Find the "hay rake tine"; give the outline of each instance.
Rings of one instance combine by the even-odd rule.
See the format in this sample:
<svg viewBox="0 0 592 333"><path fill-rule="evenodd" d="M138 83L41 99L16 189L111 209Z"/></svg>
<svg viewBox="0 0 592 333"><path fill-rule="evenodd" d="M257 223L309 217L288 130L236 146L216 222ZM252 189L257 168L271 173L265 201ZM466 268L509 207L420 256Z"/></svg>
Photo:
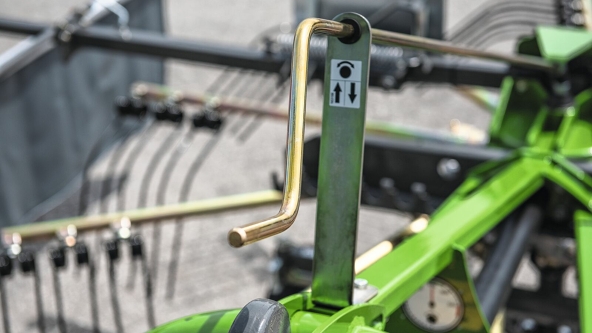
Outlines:
<svg viewBox="0 0 592 333"><path fill-rule="evenodd" d="M33 274L34 285L35 299L37 314L38 319L37 324L40 332L45 333L46 329L45 324L44 310L43 306L41 288L41 280L39 271L35 267L32 272Z"/></svg>
<svg viewBox="0 0 592 333"><path fill-rule="evenodd" d="M141 182L141 185L137 207L140 208L146 207L148 196L148 190L155 171L161 160L162 155L164 155L167 150L178 136L178 131L180 127L177 125L172 130L165 139L160 145L157 150L154 154L149 162Z"/></svg>
<svg viewBox="0 0 592 333"><path fill-rule="evenodd" d="M151 122L139 136L139 138L137 142L130 152L126 160L125 161L123 169L126 174L130 174L134 167L143 149L147 146L150 136L153 136L156 122ZM117 211L125 211L126 199L125 190L126 184L121 177L117 185ZM133 290L136 271L136 262L132 261L128 274L128 280L127 278L126 288Z"/></svg>
<svg viewBox="0 0 592 333"><path fill-rule="evenodd" d="M192 184L199 169L218 141L220 136L226 126L224 126L215 132L196 157L190 166L183 181L183 185L180 194L179 202L184 202L188 200L190 189ZM182 241L182 236L184 224L182 219L176 219L173 234L173 242L171 252L171 258L169 261L169 265L166 286L167 284L166 299L172 299L174 295L176 276L178 269L178 262L180 254ZM227 72L225 70L205 91L211 93L228 93L237 91L236 86L231 84L236 81L228 79L226 87L220 87L223 79ZM243 70L239 70L234 76L240 79L244 80L246 76L240 74L250 71Z"/></svg>
<svg viewBox="0 0 592 333"><path fill-rule="evenodd" d="M127 278L126 287L129 290L133 290L135 287L135 277L137 273L137 265L136 261L132 261L129 266L128 274Z"/></svg>
<svg viewBox="0 0 592 333"><path fill-rule="evenodd" d="M150 329L156 326L156 322L155 317L153 299L153 289L151 275L148 266L146 257L144 253L143 247L144 243L140 235L138 234L129 238L129 242L132 258L132 263L139 261L142 269L142 273L144 284L144 290L146 306L146 315L149 329Z"/></svg>
<svg viewBox="0 0 592 333"><path fill-rule="evenodd" d="M180 202L186 202L188 199L192 184L198 171L221 137L221 132L224 128L224 124L223 127L213 134L189 167L183 182L183 186L180 193ZM173 234L173 241L171 253L171 257L168 270L166 298L171 299L173 298L178 267L178 262L181 249L183 229L183 219L176 219Z"/></svg>
<svg viewBox="0 0 592 333"><path fill-rule="evenodd" d="M232 75L232 74L237 75L238 71L233 68L228 67L223 70L223 71L210 85L206 90L206 92L210 93L215 91L216 89L220 89L220 87L226 80L229 85L232 80L229 80Z"/></svg>
<svg viewBox="0 0 592 333"><path fill-rule="evenodd" d="M59 270L65 265L65 253L63 248L56 248L51 250L50 251L50 258L52 261L52 269L53 285L56 305L57 323L58 328L61 333L67 333L67 326L64 318L63 299L59 274Z"/></svg>
<svg viewBox="0 0 592 333"><path fill-rule="evenodd" d="M144 255L140 261L142 269L142 274L144 279L145 289L145 294L147 309L146 308L147 314L147 320L150 329L156 326L156 322L154 309L153 298L153 288L152 281L149 268L147 263L147 259Z"/></svg>
<svg viewBox="0 0 592 333"><path fill-rule="evenodd" d="M165 202L166 188L168 184L174 168L180 158L187 150L189 145L193 142L194 133L191 129L170 158L165 169L158 188L157 197L157 204L162 206ZM157 274L157 266L159 258L159 250L161 238L160 228L161 230L160 223L154 223L153 232L151 261L152 275L152 280L155 281ZM218 77L209 89L210 91L215 90L216 85L220 84L222 78ZM232 90L233 87L236 92L236 86L230 85L226 88ZM188 144L183 145L183 142L187 140L188 137L190 141ZM226 72L224 72L219 76L225 76ZM220 131L213 135L219 135ZM241 79L245 80L243 75ZM231 84L234 81L230 80ZM246 82L249 83L248 79Z"/></svg>
<svg viewBox="0 0 592 333"><path fill-rule="evenodd" d="M155 315L153 305L153 284L157 275L157 269L159 258L159 250L161 237L160 232L160 223L153 223L151 265L149 266L147 260L144 256L141 261L142 273L144 279L147 310L147 318L149 327L154 327L156 323ZM158 186L157 205L163 205L165 201L166 189L174 169L180 159L194 141L195 133L193 129L190 129L178 145L174 153L170 156ZM226 69L214 82L214 87L230 77L230 70ZM133 286L135 280L136 268L135 262L131 267L129 280ZM233 87L229 83L229 88Z"/></svg>
<svg viewBox="0 0 592 333"><path fill-rule="evenodd" d="M125 144L133 130L129 130L119 142L115 145L117 146L112 149L114 149L113 153L109 156L106 169L104 178L100 185L99 198L100 202L99 207L99 213L103 213L108 211L108 201L106 197L110 191L111 187L111 181L108 176L115 174L117 163L120 159L125 149ZM99 244L95 247L100 249L100 233L101 232L97 231L97 239L99 239ZM76 274L79 274L79 271L76 271ZM122 123L122 117L120 121ZM98 250L97 253L101 253ZM97 261L97 266L99 263Z"/></svg>
<svg viewBox="0 0 592 333"><path fill-rule="evenodd" d="M244 92L251 82L250 80L247 80L248 77L253 76L253 71L249 71L249 73L239 78L245 82L242 85L236 84L233 89L226 91L226 94L231 95L229 91L233 91L235 96L237 96L241 95L241 92ZM245 122L243 121L236 121L229 129L230 134L231 133L237 133L243 127ZM242 118L244 115L240 112L237 116L238 119Z"/></svg>
<svg viewBox="0 0 592 333"><path fill-rule="evenodd" d="M470 35L474 34L474 31L479 29L479 25L483 24L483 19L487 18L488 14L494 16L499 14L503 14L507 12L509 7L516 7L523 6L524 10L531 14L533 10L538 10L542 12L551 14L555 13L555 9L551 3L546 4L544 3L522 2L524 1L512 2L508 1L506 2L499 2L489 6L488 10L484 11L480 10L478 15L472 15L459 23L454 27L452 32L446 33L446 39L450 41L459 41L463 39L465 35Z"/></svg>
<svg viewBox="0 0 592 333"><path fill-rule="evenodd" d="M261 115L256 115L247 126L243 130L238 136L239 143L243 143L260 127L262 123L261 119L264 117ZM268 100L273 103L279 103L283 97L283 93L288 86L288 84L290 81L287 76L279 85L279 89L275 89L275 94L271 98L267 99L263 99L262 101ZM309 81L315 72L317 67L315 64L310 64L310 67L308 79ZM270 90L267 95L272 93ZM265 94L261 97L267 96Z"/></svg>
<svg viewBox="0 0 592 333"><path fill-rule="evenodd" d="M263 117L262 115L255 115L250 122L237 137L240 143L246 142L251 135L261 126ZM274 103L280 103L281 99L285 97L283 94L288 86L289 80L285 79L276 90L274 96L273 94L269 102Z"/></svg>
<svg viewBox="0 0 592 333"><path fill-rule="evenodd" d="M9 307L8 306L7 294L6 293L5 276L0 275L0 300L2 308L2 315L4 332L6 333L10 333L11 331L10 327L10 323L8 311Z"/></svg>
<svg viewBox="0 0 592 333"><path fill-rule="evenodd" d="M175 167L178 163L180 159L192 144L195 136L194 130L190 128L180 142L178 142L177 146L172 154L170 155L158 185L157 196L157 205L161 206L165 204L167 186L169 183ZM159 250L161 238L161 229L160 224L157 220L153 225L152 240L152 252L151 256L152 280L156 282L157 276L157 267L159 259Z"/></svg>
<svg viewBox="0 0 592 333"><path fill-rule="evenodd" d="M109 201L107 198L111 189L111 185L113 181L113 179L109 177L115 175L117 164L120 160L125 151L126 144L133 130L129 130L126 134L124 138L117 143L116 147L113 147L114 151L109 158L103 181L101 183L101 188L99 196L100 202L99 209L99 213L108 212L109 208L108 205Z"/></svg>
<svg viewBox="0 0 592 333"><path fill-rule="evenodd" d="M114 317L114 320L116 325L116 329L118 333L124 333L120 309L120 306L117 294L116 281L115 262L111 260L109 262L109 287Z"/></svg>
<svg viewBox="0 0 592 333"><path fill-rule="evenodd" d="M139 136L138 141L129 154L124 164L123 170L129 174L134 167L142 151L147 145L149 141L150 136L154 135L155 126L156 122L151 122ZM123 179L119 179L117 186L117 211L121 211L125 210L126 204L126 198L125 194L126 184Z"/></svg>
<svg viewBox="0 0 592 333"><path fill-rule="evenodd" d="M254 76L258 76L255 78L251 80L250 82L251 87L250 91L247 86L243 91L242 91L237 94L236 97L243 98L255 95L257 92L270 76L275 75L275 73L263 73L265 74L253 75Z"/></svg>
<svg viewBox="0 0 592 333"><path fill-rule="evenodd" d="M37 326L40 333L45 333L45 322L43 304L42 300L41 285L41 281L39 273L36 266L35 252L26 250L19 253L16 258L20 264L21 270L24 275L31 275L33 279L34 294L35 300L35 304L37 315Z"/></svg>
<svg viewBox="0 0 592 333"><path fill-rule="evenodd" d="M108 275L110 298L113 311L114 320L116 327L117 333L122 333L124 332L117 290L116 275L116 262L119 258L119 245L117 239L113 239L106 242L105 247L109 260L108 267Z"/></svg>
<svg viewBox="0 0 592 333"><path fill-rule="evenodd" d="M100 333L99 311L97 295L96 290L96 269L95 264L93 259L90 259L88 268L89 288L89 292L91 311L91 316L93 331L93 333Z"/></svg>
<svg viewBox="0 0 592 333"><path fill-rule="evenodd" d="M513 22L502 22L494 27L490 30L485 32L481 35L474 38L465 44L475 48L479 48L486 44L491 44L491 40L498 36L505 36L502 38L516 37L522 34L526 33L531 30L537 25L546 24L550 25L552 23L532 20L528 20L524 18L517 18L517 20Z"/></svg>
<svg viewBox="0 0 592 333"><path fill-rule="evenodd" d="M95 267L87 246L84 242L76 241L77 231L76 227L72 225L73 226L68 226L67 230L70 229L69 235L64 242L68 245L69 248L73 250L75 256L77 267L76 272L80 272L83 266L87 265L88 283L88 289L90 301L91 320L93 333L100 333L98 310L98 302L96 292L96 278Z"/></svg>
<svg viewBox="0 0 592 333"><path fill-rule="evenodd" d="M118 123L122 120L118 117L111 122L107 128L99 138L93 145L84 163L82 171L82 182L80 191L79 200L78 215L80 216L86 213L88 197L90 186L88 178L88 172L93 162L100 152L105 140L107 140L110 136L110 131L114 131L117 123Z"/></svg>

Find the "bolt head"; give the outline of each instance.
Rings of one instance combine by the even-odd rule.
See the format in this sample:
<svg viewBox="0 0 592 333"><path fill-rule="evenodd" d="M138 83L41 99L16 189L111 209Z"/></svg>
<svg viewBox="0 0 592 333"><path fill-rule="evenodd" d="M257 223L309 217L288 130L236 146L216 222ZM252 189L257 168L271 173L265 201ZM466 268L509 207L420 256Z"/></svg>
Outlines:
<svg viewBox="0 0 592 333"><path fill-rule="evenodd" d="M460 173L461 169L460 163L454 159L445 158L440 160L437 167L437 172L443 179L448 180L452 180L458 177Z"/></svg>
<svg viewBox="0 0 592 333"><path fill-rule="evenodd" d="M526 318L528 319L524 319L520 324L521 329L525 332L534 332L537 326L537 324L535 320L531 318Z"/></svg>
<svg viewBox="0 0 592 333"><path fill-rule="evenodd" d="M572 333L572 330L569 326L565 325L560 325L557 329L557 333Z"/></svg>
<svg viewBox="0 0 592 333"><path fill-rule="evenodd" d="M369 284L367 280L366 279L356 278L354 281L354 288L356 289L360 289L362 290L367 288Z"/></svg>

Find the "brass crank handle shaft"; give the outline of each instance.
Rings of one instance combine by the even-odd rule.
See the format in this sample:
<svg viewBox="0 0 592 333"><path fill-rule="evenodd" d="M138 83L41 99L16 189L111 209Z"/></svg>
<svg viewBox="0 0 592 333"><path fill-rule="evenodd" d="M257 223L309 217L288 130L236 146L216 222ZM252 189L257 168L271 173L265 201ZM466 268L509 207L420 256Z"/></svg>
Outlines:
<svg viewBox="0 0 592 333"><path fill-rule="evenodd" d="M310 40L313 34L323 34L334 37L349 37L356 31L352 25L329 20L314 18L309 18L301 22L295 33L293 53L291 67L291 88L289 110L285 181L282 205L279 212L273 217L243 226L233 228L228 235L228 240L231 246L240 247L278 234L289 228L295 220L299 207L301 195L302 167L308 71ZM518 66L547 72L556 73L557 69L553 64L541 58L525 56L508 55L460 47L442 41L380 30L372 29L372 42L385 45L401 46L430 51L484 59L505 62Z"/></svg>
<svg viewBox="0 0 592 333"><path fill-rule="evenodd" d="M328 20L313 18L309 18L301 22L296 31L294 41L294 49L291 66L291 82L286 159L286 168L284 190L284 196L280 211L273 217L244 226L233 228L228 235L228 240L231 246L238 247L281 233L292 225L296 217L300 203L301 191L302 164L307 88L310 39L313 34L320 33L336 37L347 37L354 33L354 28L350 25Z"/></svg>

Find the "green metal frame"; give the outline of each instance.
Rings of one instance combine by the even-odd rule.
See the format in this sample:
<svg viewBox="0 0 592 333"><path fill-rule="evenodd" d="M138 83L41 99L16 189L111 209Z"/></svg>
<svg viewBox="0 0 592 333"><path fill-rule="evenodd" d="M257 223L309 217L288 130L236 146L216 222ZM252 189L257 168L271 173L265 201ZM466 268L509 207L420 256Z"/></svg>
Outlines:
<svg viewBox="0 0 592 333"><path fill-rule="evenodd" d="M350 110L330 107L325 100L319 191L319 215L317 225L316 250L335 261L328 265L325 258L315 258L315 279L312 292L304 292L281 300L290 315L292 332L419 332L402 315L400 307L421 286L437 276L449 281L462 290L466 307L465 318L457 332L489 332L489 324L483 319L466 264L465 251L518 207L549 183L557 184L581 203L581 210L574 216L577 243L581 332L592 333L592 239L592 179L567 159L575 157L590 157L592 152L592 90L585 91L576 96L574 105L550 111L545 105L546 93L537 81L508 78L502 85L499 105L493 117L490 130L493 145L515 148L514 154L507 159L481 165L433 215L429 226L422 232L406 240L357 276L377 289L376 295L362 304L351 305L351 291L353 262L351 238L357 227L357 204L359 200L359 175L362 152L359 146L363 139L364 119L344 117ZM537 31L537 42L543 56L560 66L577 57L592 53L592 34L571 29L542 28ZM231 310L187 317L157 328L153 332L227 332L238 310ZM349 47L330 37L328 58L367 57L368 48L365 40L357 51L347 51ZM349 248L345 253L327 250L327 244L337 246L332 234L347 217L345 232L350 234L345 243ZM331 201L327 196L336 195L333 191L344 191L356 211L344 217L333 213L343 209L340 202ZM332 189L331 177L336 173L352 182ZM355 129L350 142L337 144L335 140L343 140L342 133ZM337 280L340 290L325 290L332 285L327 279ZM572 40L578 46L565 49L566 40ZM359 17L351 15L337 18L349 18L361 22ZM340 165L331 165L337 158ZM333 146L341 151L330 151Z"/></svg>

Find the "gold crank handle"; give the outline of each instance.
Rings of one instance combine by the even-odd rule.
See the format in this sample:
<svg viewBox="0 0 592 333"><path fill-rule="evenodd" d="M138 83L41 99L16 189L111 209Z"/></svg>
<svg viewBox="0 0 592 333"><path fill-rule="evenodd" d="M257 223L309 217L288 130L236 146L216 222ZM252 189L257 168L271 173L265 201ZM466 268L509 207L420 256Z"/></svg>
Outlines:
<svg viewBox="0 0 592 333"><path fill-rule="evenodd" d="M233 228L228 235L228 240L231 246L238 247L281 233L292 225L296 217L300 202L301 193L302 159L304 140L304 133L308 71L310 40L313 34L318 33L336 37L348 37L354 33L354 28L350 25L328 20L314 18L310 18L301 22L296 31L294 41L294 49L291 68L291 90L289 111L287 149L286 154L287 158L284 189L284 196L281 209L276 215L271 218L240 227Z"/></svg>

